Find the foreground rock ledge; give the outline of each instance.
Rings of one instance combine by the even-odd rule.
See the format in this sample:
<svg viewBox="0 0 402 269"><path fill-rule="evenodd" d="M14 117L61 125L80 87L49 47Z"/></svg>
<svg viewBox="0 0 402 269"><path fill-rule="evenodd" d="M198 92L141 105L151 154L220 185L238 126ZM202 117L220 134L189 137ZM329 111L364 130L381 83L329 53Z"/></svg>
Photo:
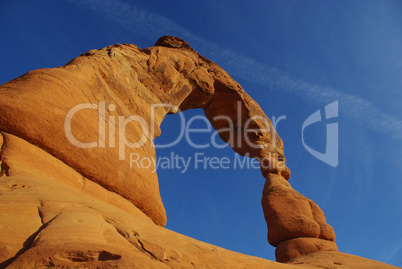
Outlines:
<svg viewBox="0 0 402 269"><path fill-rule="evenodd" d="M315 203L293 190L287 181L290 175L283 152L283 143L272 127L271 123L262 110L227 73L218 66L197 53L183 40L172 37L162 37L153 48L140 49L134 45L115 45L99 50L92 50L58 68L36 70L0 86L0 168L0 268L66 267L177 268L288 268L296 266L300 268L316 268L325 263L335 268L344 268L362 261L371 268L384 268L384 264L337 252L334 231L326 222L324 214ZM240 120L236 120L233 136L236 140L246 128L241 123L249 120L248 140L263 146L255 148L246 143L235 144L228 134L220 133L221 138L230 144L237 153L260 160L262 174L266 179L262 203L268 227L268 241L276 247L277 261L293 261L298 265L282 264L225 250L184 236L162 228L166 222L166 216L159 193L157 177L152 168L131 170L126 156L132 153L156 158L151 140L160 134L160 125L166 114L190 108L202 108L216 130L228 127L226 121L215 120L217 115L234 119L240 110ZM126 140L122 141L117 132L110 131L115 115L127 118L132 115L140 115L149 127L143 140L144 129L137 125L127 125ZM113 142L144 141L143 146L135 149L127 147L109 147ZM69 112L81 104L91 104L68 120ZM66 123L70 128L70 133L81 145L74 144L66 133ZM169 104L153 111L151 104ZM97 143L97 147L83 148L89 143ZM97 135L108 129L106 136ZM271 132L262 132L268 128Z"/></svg>

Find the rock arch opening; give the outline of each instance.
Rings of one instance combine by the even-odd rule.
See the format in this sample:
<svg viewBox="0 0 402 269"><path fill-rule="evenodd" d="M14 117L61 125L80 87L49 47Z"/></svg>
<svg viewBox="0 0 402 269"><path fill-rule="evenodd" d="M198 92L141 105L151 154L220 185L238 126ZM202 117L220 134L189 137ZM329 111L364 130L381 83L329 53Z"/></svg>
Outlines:
<svg viewBox="0 0 402 269"><path fill-rule="evenodd" d="M32 71L1 86L2 96L0 100L0 131L15 136L47 152L117 199L116 205L131 211L149 221L161 226L166 225L166 213L159 193L158 180L151 159L156 157L152 139L160 134L160 124L168 113L177 113L177 107L183 111L193 108L202 108L208 120L222 139L238 154L257 159L263 176L266 180L263 193L262 204L268 228L268 240L271 245L276 246L277 260L284 261L319 250L336 250L333 228L327 224L323 213L315 203L293 190L288 182L290 174L283 151L283 143L273 128L271 122L256 102L219 66L197 53L185 42L178 38L168 36L160 38L154 47L141 49L132 44L118 44L98 50L92 50L74 59L62 67ZM147 159L146 167L132 167L132 156ZM118 118L119 129L108 133L109 144L105 144L105 137L101 133L106 125L115 129ZM112 203L110 196L93 193L100 199ZM72 120L70 112L79 107L81 112ZM155 104L166 105L153 110ZM137 121L137 124L128 124L128 120ZM66 133L66 125L72 129ZM68 136L74 133L75 140ZM79 145L75 141L83 141Z"/></svg>
<svg viewBox="0 0 402 269"><path fill-rule="evenodd" d="M182 112L185 118L185 126L190 128L194 131L200 130L204 132L192 132L187 137L183 135L181 141L171 147L158 149L158 145L170 143L180 135L181 122L178 115L167 115L161 125L161 135L154 140L157 160L161 160L157 170L161 196L167 215L167 228L205 242L235 251L250 255L273 259L273 252L263 236L266 232L266 226L260 206L260 197L263 186L259 164L255 159L244 157L234 152L229 145L220 139L211 125L207 126L208 121L202 109L191 109ZM184 168L183 162L188 162L188 167ZM217 141L211 139L215 133ZM216 141L220 148L214 146Z"/></svg>

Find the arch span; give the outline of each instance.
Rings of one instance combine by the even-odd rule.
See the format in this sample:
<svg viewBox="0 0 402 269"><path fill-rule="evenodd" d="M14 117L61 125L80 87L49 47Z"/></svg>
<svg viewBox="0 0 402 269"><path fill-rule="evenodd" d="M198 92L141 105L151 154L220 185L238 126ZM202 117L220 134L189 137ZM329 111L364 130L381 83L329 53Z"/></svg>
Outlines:
<svg viewBox="0 0 402 269"><path fill-rule="evenodd" d="M259 159L265 183L262 203L268 227L268 241L277 248L279 260L285 260L321 249L336 249L333 230L326 222L323 213L314 203L292 189L287 181L291 174L286 165L282 141L273 128L271 122L256 102L220 67L196 52L181 38L166 36L159 39L153 47L141 49L131 44L118 44L97 50L92 50L72 60L63 67L35 70L0 86L0 130L19 137L45 150L77 171L85 177L131 202L158 225L165 226L166 216L159 192L157 175L154 171L154 164L134 170L129 160L134 154L156 158L152 140L160 134L160 125L166 114L193 108L202 108L211 124L218 132L221 138L239 154Z"/></svg>

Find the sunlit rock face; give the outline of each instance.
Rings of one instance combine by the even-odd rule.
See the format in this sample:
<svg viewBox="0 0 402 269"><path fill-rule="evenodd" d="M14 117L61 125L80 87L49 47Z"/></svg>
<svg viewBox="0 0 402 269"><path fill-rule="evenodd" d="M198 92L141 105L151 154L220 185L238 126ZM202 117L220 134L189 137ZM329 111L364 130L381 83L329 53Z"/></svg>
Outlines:
<svg viewBox="0 0 402 269"><path fill-rule="evenodd" d="M1 86L0 115L0 129L4 132L15 135L45 150L77 171L90 180L113 192L118 194L132 203L159 225L164 226L166 222L166 214L160 197L154 163L140 169L131 169L130 156L146 157L156 160L152 139L160 135L160 124L167 113L176 113L178 109L204 108L206 115L216 129L230 128L233 130L220 133L222 138L231 144L236 151L243 155L249 154L254 157L283 158L283 145L268 119L260 108L228 74L218 66L197 53L185 42L178 38L164 37L159 40L153 48L140 49L134 45L116 45L98 50L92 50L71 61L62 67L32 71ZM244 143L243 135L244 127L242 122L246 122L253 129L267 129L271 131L259 134L255 131L247 134L251 143ZM240 120L236 120L238 107L240 111ZM247 122L248 119L255 116L255 120ZM221 119L225 116L231 121Z"/></svg>
<svg viewBox="0 0 402 269"><path fill-rule="evenodd" d="M332 227L327 224L322 210L312 201L292 189L288 181L291 172L286 166L282 141L273 128L271 122L256 102L221 68L196 52L184 41L178 38L167 36L159 39L154 47L141 49L132 44L114 45L98 50L92 50L72 60L63 67L35 70L0 86L0 163L1 167L0 178L0 267L25 268L53 266L64 267L179 268L195 267L230 268L288 268L293 266L278 263L225 250L164 229L166 214L160 197L155 165L151 160L146 167L132 166L132 156L156 160L152 139L160 135L160 126L166 114L193 108L203 108L206 116L220 136L236 152L259 160L263 176L266 180L263 192L262 204L268 228L268 242L276 247L277 261L286 262L313 253L331 252L326 261L341 257L346 265L355 259L338 254ZM316 255L302 261L306 264L319 260L324 256ZM317 268L313 265L302 268Z"/></svg>
<svg viewBox="0 0 402 269"><path fill-rule="evenodd" d="M270 244L277 247L275 252L277 261L284 262L288 261L300 256L306 255L319 250L332 251L338 251L335 241L335 234L331 226L327 223L323 212L314 202L292 189L290 185L281 175L273 174L269 174L266 179L263 193L262 204L268 228L268 240Z"/></svg>

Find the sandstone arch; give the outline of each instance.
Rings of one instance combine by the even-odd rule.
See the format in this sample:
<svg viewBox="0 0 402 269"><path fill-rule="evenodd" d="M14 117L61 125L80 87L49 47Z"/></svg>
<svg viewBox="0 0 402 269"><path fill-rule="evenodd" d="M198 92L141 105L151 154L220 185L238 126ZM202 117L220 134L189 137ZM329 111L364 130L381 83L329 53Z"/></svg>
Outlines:
<svg viewBox="0 0 402 269"><path fill-rule="evenodd" d="M4 138L4 149L1 156L3 174L12 174L12 158L7 157L7 144L21 144L20 138L44 150L63 162L83 176L82 182L70 185L96 197L162 226L166 224L166 215L159 193L157 175L152 172L154 167L143 169L131 169L127 157L131 153L155 157L152 139L160 134L159 126L167 113L177 113L175 107L182 109L202 108L214 128L218 130L230 127L227 122L215 116L224 116L233 119L235 110L234 104L240 103L240 121L234 121L234 141L245 133L255 147L247 143L235 144L228 133L220 132L221 139L230 144L237 153L260 160L262 173L266 181L263 194L262 203L268 227L268 241L277 248L277 260L284 261L319 250L336 250L334 231L326 222L323 212L314 203L292 189L287 181L290 176L283 150L283 144L269 120L262 110L227 73L214 63L195 52L187 43L178 38L166 36L158 40L154 47L141 49L133 45L115 45L85 53L59 68L36 70L0 86L0 129ZM85 107L71 119L71 131L76 139L84 143L98 143L94 148L80 148L70 142L65 133L66 116L74 106L85 103L96 104L96 108ZM142 146L134 149L126 147L122 149L121 144L139 141L144 134L143 126L136 124L125 124L124 120L133 115L139 115L147 124L146 138ZM87 179L98 184L115 195L112 199L100 191L91 193L87 186L91 183ZM126 137L123 141L116 128L124 124ZM170 104L152 111L151 104ZM57 214L73 214L67 208ZM243 123L250 119L249 125L245 128ZM125 117L119 122L119 116Z"/></svg>

